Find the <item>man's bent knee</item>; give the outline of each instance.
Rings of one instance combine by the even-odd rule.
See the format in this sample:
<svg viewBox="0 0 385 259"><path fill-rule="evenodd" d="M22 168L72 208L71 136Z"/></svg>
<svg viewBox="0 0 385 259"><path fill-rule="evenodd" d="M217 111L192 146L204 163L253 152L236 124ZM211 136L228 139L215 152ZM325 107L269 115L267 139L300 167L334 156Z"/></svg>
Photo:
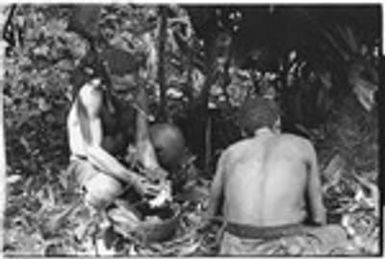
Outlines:
<svg viewBox="0 0 385 259"><path fill-rule="evenodd" d="M123 193L123 185L117 180L109 176L99 172L100 173L89 180L83 183L83 186L86 192L85 197L85 202L98 209L102 209L106 207L110 204L119 196Z"/></svg>
<svg viewBox="0 0 385 259"><path fill-rule="evenodd" d="M122 194L123 190L123 185L119 181L114 178L110 176L105 174L96 168L87 160L77 159L71 161L71 163L68 170L75 176L79 184L85 193L85 201L90 205L98 209L104 208L114 201L118 196Z"/></svg>

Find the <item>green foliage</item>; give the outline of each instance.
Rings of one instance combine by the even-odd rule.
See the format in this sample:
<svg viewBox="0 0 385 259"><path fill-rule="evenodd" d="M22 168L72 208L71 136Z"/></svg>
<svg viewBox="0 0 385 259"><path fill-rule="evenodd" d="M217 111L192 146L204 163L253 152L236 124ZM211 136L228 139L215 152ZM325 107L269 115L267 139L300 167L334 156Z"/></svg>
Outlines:
<svg viewBox="0 0 385 259"><path fill-rule="evenodd" d="M15 172L21 172L23 176L29 173L40 174L45 167L55 171L66 163L66 158L62 155L67 153L65 129L66 125L66 115L70 102L71 86L69 82L70 73L73 69L74 65L84 52L84 42L76 35L65 32L66 26L65 14L68 10L64 7L48 6L22 5L17 8L17 22L24 27L24 38L12 50L6 64L7 69L5 91L5 115L6 135L10 168Z"/></svg>

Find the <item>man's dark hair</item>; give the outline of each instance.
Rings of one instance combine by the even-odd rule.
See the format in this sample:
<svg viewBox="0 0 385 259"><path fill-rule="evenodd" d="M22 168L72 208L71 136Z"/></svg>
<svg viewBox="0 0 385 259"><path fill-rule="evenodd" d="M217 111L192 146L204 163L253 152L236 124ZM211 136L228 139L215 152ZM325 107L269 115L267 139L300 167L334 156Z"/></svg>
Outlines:
<svg viewBox="0 0 385 259"><path fill-rule="evenodd" d="M112 47L106 47L100 54L100 59L104 61L108 67L109 71L112 75L121 76L137 72L143 66L144 62L144 57L139 53L133 54L118 48Z"/></svg>
<svg viewBox="0 0 385 259"><path fill-rule="evenodd" d="M257 129L263 127L268 127L272 129L275 123L280 116L280 112L277 106L273 101L257 96L248 98L246 101L245 101L240 109L238 119L239 124L241 129L245 131L248 136L252 136Z"/></svg>
<svg viewBox="0 0 385 259"><path fill-rule="evenodd" d="M74 87L73 95L76 96L78 91L85 83L94 78L100 78L108 87L110 84L110 75L123 76L127 74L138 72L144 63L144 58L140 54L136 55L130 53L120 49L112 47L106 47L99 53L93 48L90 49L77 66L72 73L70 82Z"/></svg>

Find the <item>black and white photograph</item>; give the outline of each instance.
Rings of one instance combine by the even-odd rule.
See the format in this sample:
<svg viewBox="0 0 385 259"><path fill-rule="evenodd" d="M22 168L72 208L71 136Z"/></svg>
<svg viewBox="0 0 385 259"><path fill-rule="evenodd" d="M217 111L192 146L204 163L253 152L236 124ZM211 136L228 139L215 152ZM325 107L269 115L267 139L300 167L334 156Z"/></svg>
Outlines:
<svg viewBox="0 0 385 259"><path fill-rule="evenodd" d="M0 233L1 257L85 257L180 257L184 256L201 257L355 256L370 257L383 255L383 194L384 180L380 174L380 126L379 117L381 105L380 75L383 50L383 5L374 3L306 4L257 2L253 3L181 3L111 2L85 3L5 3L0 5Z"/></svg>

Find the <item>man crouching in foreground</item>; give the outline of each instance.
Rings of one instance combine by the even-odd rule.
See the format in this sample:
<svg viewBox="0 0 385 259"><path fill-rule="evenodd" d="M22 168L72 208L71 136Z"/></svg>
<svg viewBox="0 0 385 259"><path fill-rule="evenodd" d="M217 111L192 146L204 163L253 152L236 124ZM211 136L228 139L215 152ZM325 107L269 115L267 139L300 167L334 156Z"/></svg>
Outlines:
<svg viewBox="0 0 385 259"><path fill-rule="evenodd" d="M319 175L315 150L311 142L301 137L289 134L280 134L280 115L271 102L261 98L252 98L247 100L241 110L240 124L246 139L234 144L225 150L219 159L217 170L212 186L211 198L209 208L209 217L213 217L223 209L222 213L226 224L225 231L221 245L220 254L225 255L255 255L278 254L300 255L307 254L332 254L339 241L346 240L345 231L337 226L326 226L326 212L322 200L320 179Z"/></svg>
<svg viewBox="0 0 385 259"><path fill-rule="evenodd" d="M148 132L147 118L140 112L135 112L133 106L123 98L132 89L136 89L136 104L146 113L148 108L144 87L137 85L139 74L140 64L126 62L126 66L122 67L118 73L111 75L111 84L107 84L101 75L96 74L81 86L68 116L68 131L71 154L71 162L68 170L74 174L85 192L85 201L95 209L103 211L119 198L126 205L136 201L138 195L142 197L154 197L160 192L160 186L150 181L146 178L127 168L118 157L124 155L129 144L135 143L139 150L141 155L140 159L144 167L155 172L160 170L154 149L149 139ZM127 198L121 196L129 189L133 189L135 194Z"/></svg>

